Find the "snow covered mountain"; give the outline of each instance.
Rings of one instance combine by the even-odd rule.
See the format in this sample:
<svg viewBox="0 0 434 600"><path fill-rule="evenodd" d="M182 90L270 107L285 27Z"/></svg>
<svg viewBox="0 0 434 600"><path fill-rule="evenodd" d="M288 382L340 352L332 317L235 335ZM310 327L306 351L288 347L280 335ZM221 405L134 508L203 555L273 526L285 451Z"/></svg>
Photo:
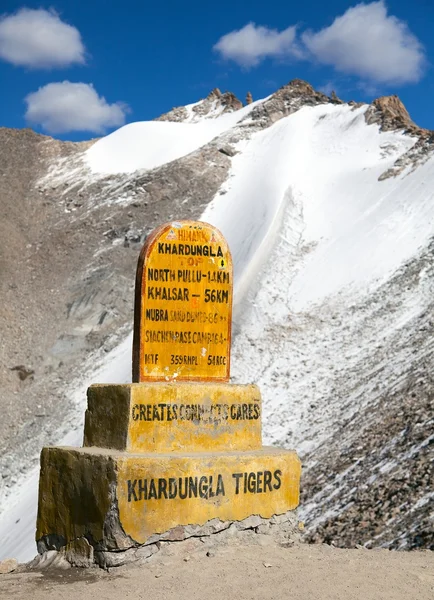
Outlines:
<svg viewBox="0 0 434 600"><path fill-rule="evenodd" d="M66 443L79 444L86 386L92 382L129 381L134 271L139 250L147 233L157 224L176 218L198 218L217 225L229 241L235 264L235 323L232 366L233 381L258 383L264 398L264 442L297 448L304 463L302 514L310 541L332 541L338 545L382 545L394 548L433 547L433 478L434 246L434 135L415 126L397 97L381 98L370 105L346 103L313 90L310 85L297 79L267 98L243 107L232 94L213 91L204 101L174 109L156 121L130 124L104 138L85 144L65 144L28 132L1 131L5 165L1 198L5 205L7 246L0 249L6 275L2 293L5 328L2 471L4 482L0 522L1 554L28 560L34 553L33 536L36 505L37 469L27 474L42 444L57 443L66 435Z"/></svg>

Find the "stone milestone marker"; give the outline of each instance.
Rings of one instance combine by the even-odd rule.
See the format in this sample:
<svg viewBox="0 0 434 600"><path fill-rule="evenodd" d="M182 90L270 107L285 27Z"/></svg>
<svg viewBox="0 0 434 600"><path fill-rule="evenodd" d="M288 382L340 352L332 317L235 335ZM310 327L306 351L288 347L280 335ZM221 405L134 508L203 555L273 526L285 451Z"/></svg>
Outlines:
<svg viewBox="0 0 434 600"><path fill-rule="evenodd" d="M140 255L137 269L133 355L133 381L229 381L232 302L232 260L226 241L217 229L205 223L188 221L170 223L157 228L147 240Z"/></svg>
<svg viewBox="0 0 434 600"><path fill-rule="evenodd" d="M256 385L235 385L227 383L229 377L232 295L232 261L226 242L218 230L204 222L180 221L161 226L148 239L140 255L137 272L133 356L133 383L124 385L95 384L89 388L83 448L52 447L42 449L36 541L41 554L48 550L58 550L73 564L97 564L109 566L149 556L160 547L162 541L204 536L232 526L243 528L249 517L280 520L276 517L296 508L299 496L300 462L295 451L263 447L261 435L261 396Z"/></svg>

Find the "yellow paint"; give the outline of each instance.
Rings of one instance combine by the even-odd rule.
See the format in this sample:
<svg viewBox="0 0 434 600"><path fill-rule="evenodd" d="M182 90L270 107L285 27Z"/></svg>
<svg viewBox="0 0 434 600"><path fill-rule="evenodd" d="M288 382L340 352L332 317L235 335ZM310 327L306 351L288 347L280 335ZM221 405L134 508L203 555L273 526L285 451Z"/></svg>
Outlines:
<svg viewBox="0 0 434 600"><path fill-rule="evenodd" d="M268 518L275 514L280 514L297 507L299 500L300 462L295 452L271 448L264 448L257 451L242 453L155 455L124 455L117 460L118 481L117 490L120 523L125 533L138 542L143 544L153 533L161 533L178 525L203 524L214 517L223 520L241 520L253 514ZM182 496L188 490L192 497L180 498L180 488ZM251 486L245 488L244 476Z"/></svg>
<svg viewBox="0 0 434 600"><path fill-rule="evenodd" d="M208 453L134 454L97 448L57 448L43 448L41 456L41 469L36 539L49 535L61 536L67 545L82 536L89 537L109 549L124 549L132 546L132 542L145 543L153 533L162 533L178 525L200 525L214 518L224 520L241 520L253 514L268 518L295 508L299 500L300 462L295 452L271 448L239 453L233 452ZM181 495L184 494L186 476L192 497L181 499L179 481L181 477ZM162 490L164 486L158 480L165 480L167 498ZM174 481L178 489L174 494ZM244 489L244 472L247 477ZM175 498L169 498L171 491Z"/></svg>
<svg viewBox="0 0 434 600"><path fill-rule="evenodd" d="M242 450L259 449L261 445L261 399L258 387L254 385L235 385L219 383L200 383L180 382L172 383L149 382L138 384L114 385L92 385L88 391L88 408L85 419L84 445L111 448L133 452L208 451L215 450Z"/></svg>
<svg viewBox="0 0 434 600"><path fill-rule="evenodd" d="M134 351L134 361L138 360L138 367L133 368L137 381L216 380L225 381L229 380L233 275L232 260L226 241L218 230L209 224L193 221L180 221L166 224L157 229L145 245L140 258L137 276L136 293L141 295L136 303Z"/></svg>

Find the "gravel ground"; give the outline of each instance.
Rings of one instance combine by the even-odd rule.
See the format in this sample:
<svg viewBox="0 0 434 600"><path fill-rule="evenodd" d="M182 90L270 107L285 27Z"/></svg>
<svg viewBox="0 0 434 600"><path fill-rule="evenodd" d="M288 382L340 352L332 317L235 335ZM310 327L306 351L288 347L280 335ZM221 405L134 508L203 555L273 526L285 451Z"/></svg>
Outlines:
<svg viewBox="0 0 434 600"><path fill-rule="evenodd" d="M344 550L325 545L312 546L304 545L283 548L271 545L267 546L222 548L210 557L203 551L177 553L175 548L173 556L141 566L119 567L106 572L96 569L81 569L0 575L0 598L43 600L104 599L132 598L136 600L151 598L186 600L202 599L217 600L227 597L242 600L282 600L286 598L294 600L432 600L434 593L434 554L428 551L416 552L392 552L385 550Z"/></svg>

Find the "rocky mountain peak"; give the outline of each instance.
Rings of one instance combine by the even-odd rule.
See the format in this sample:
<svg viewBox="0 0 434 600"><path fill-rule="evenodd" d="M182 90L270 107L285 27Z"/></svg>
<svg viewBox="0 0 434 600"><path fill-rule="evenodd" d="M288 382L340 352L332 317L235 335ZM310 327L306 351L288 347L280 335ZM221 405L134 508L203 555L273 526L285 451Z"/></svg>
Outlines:
<svg viewBox="0 0 434 600"><path fill-rule="evenodd" d="M294 79L282 87L265 101L255 107L248 117L265 127L276 121L293 113L305 106L313 106L330 103L337 104L344 104L334 93L331 98L323 93L316 90L306 81L299 79Z"/></svg>
<svg viewBox="0 0 434 600"><path fill-rule="evenodd" d="M367 124L379 124L381 131L403 130L407 133L415 135L420 135L428 132L417 126L412 120L405 106L397 95L390 96L383 96L378 98L372 102L367 111L365 116Z"/></svg>
<svg viewBox="0 0 434 600"><path fill-rule="evenodd" d="M312 85L305 81L297 78L292 80L287 84L286 84L279 89L277 93L281 92L284 90L288 93L296 94L301 95L313 95L316 93Z"/></svg>
<svg viewBox="0 0 434 600"><path fill-rule="evenodd" d="M216 87L209 93L206 99L208 99L213 100L221 97L223 95L218 87Z"/></svg>
<svg viewBox="0 0 434 600"><path fill-rule="evenodd" d="M228 112L232 112L238 110L243 107L242 103L233 93L229 91L222 93L219 88L214 88L205 99L191 106L190 110L186 107L177 107L157 118L156 120L163 121L190 122L195 122L203 118L214 118Z"/></svg>
<svg viewBox="0 0 434 600"><path fill-rule="evenodd" d="M268 126L273 122L294 112L304 106L312 106L329 103L336 104L344 104L333 91L330 97L323 93L314 89L312 85L302 79L294 79L283 86L268 99L259 105L250 113L249 117L261 125ZM155 119L161 121L194 122L204 118L214 118L228 112L236 111L243 107L243 103L231 92L227 91L223 93L216 86L204 99L197 103L186 107L177 107ZM253 101L252 94L248 92L246 98L247 105Z"/></svg>

